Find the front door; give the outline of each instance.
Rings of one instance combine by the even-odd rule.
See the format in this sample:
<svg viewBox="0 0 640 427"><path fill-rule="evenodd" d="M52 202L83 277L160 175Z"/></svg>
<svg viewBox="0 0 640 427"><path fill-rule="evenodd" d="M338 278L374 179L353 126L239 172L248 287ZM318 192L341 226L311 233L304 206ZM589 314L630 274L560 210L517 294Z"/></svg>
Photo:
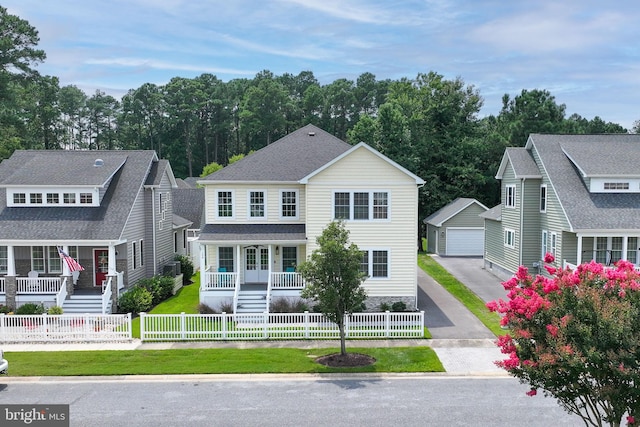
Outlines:
<svg viewBox="0 0 640 427"><path fill-rule="evenodd" d="M268 281L269 267L269 263L268 248L264 247L247 247L245 250L245 283L265 283Z"/></svg>
<svg viewBox="0 0 640 427"><path fill-rule="evenodd" d="M108 267L108 249L94 249L95 285L102 287L103 281L107 281Z"/></svg>

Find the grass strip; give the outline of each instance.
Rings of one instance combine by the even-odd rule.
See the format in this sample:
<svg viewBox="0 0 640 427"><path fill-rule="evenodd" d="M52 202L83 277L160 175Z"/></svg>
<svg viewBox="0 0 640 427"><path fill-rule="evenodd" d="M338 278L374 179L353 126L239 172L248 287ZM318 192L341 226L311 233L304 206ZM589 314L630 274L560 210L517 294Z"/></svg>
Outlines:
<svg viewBox="0 0 640 427"><path fill-rule="evenodd" d="M146 375L205 374L310 373L338 373L391 372L395 373L426 372L444 372L444 368L433 350L427 347L365 348L348 348L348 352L361 353L372 356L377 360L375 364L365 367L341 368L332 368L321 365L315 362L316 357L339 352L338 348L304 349L282 348L248 349L186 349L118 351L114 350L94 351L24 352L6 352L6 358L10 360L10 376L79 376Z"/></svg>
<svg viewBox="0 0 640 427"><path fill-rule="evenodd" d="M418 265L423 270L458 300L488 328L493 333L497 336L504 335L506 331L500 327L500 316L496 313L490 312L487 308L485 302L472 291L460 282L443 267L427 254L419 254L418 259Z"/></svg>

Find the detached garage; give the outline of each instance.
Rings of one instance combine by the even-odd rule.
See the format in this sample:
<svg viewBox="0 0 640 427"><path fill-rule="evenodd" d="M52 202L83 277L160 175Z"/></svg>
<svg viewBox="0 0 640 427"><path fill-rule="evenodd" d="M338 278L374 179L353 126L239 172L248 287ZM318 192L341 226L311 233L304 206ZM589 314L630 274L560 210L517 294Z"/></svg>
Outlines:
<svg viewBox="0 0 640 427"><path fill-rule="evenodd" d="M426 225L427 251L433 253L446 256L482 256L484 249L484 220L478 216L489 209L475 199L465 198L457 198L452 202L434 213L423 221Z"/></svg>

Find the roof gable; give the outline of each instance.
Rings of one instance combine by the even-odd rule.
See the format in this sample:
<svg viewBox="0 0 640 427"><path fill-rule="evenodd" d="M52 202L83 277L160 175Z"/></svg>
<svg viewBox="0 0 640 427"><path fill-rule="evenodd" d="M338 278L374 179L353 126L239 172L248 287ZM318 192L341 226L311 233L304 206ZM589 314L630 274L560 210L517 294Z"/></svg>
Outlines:
<svg viewBox="0 0 640 427"><path fill-rule="evenodd" d="M487 207L475 199L471 198L456 198L455 200L432 214L422 221L426 224L430 224L434 226L439 227L443 225L443 223L447 221L472 205L476 204L485 211L488 211Z"/></svg>
<svg viewBox="0 0 640 427"><path fill-rule="evenodd" d="M501 180L507 167L510 163L517 179L539 179L542 177L540 171L528 149L520 147L509 147L505 149L502 160L495 178Z"/></svg>
<svg viewBox="0 0 640 427"><path fill-rule="evenodd" d="M299 182L302 184L308 183L309 179L330 168L341 160L351 155L355 152L363 149L376 156L411 179L414 180L417 185L423 185L425 181L405 168L395 162L363 142L359 143L337 157L313 171L308 175L302 178Z"/></svg>

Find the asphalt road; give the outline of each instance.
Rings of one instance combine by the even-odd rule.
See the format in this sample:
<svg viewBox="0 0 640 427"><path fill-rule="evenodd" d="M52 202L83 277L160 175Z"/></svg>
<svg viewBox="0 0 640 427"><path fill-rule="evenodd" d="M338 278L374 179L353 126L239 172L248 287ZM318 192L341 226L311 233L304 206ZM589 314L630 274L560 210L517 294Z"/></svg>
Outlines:
<svg viewBox="0 0 640 427"><path fill-rule="evenodd" d="M436 376L307 376L264 377L255 375L223 379L213 376L193 378L183 377L158 377L154 380L130 378L126 379L76 378L59 381L51 378L35 381L11 380L0 386L0 404L14 403L27 404L70 404L70 425L75 427L128 426L307 426L434 426L502 426L517 427L578 426L583 424L578 417L565 414L553 400L542 396L529 397L525 395L527 388L511 378L471 378Z"/></svg>

